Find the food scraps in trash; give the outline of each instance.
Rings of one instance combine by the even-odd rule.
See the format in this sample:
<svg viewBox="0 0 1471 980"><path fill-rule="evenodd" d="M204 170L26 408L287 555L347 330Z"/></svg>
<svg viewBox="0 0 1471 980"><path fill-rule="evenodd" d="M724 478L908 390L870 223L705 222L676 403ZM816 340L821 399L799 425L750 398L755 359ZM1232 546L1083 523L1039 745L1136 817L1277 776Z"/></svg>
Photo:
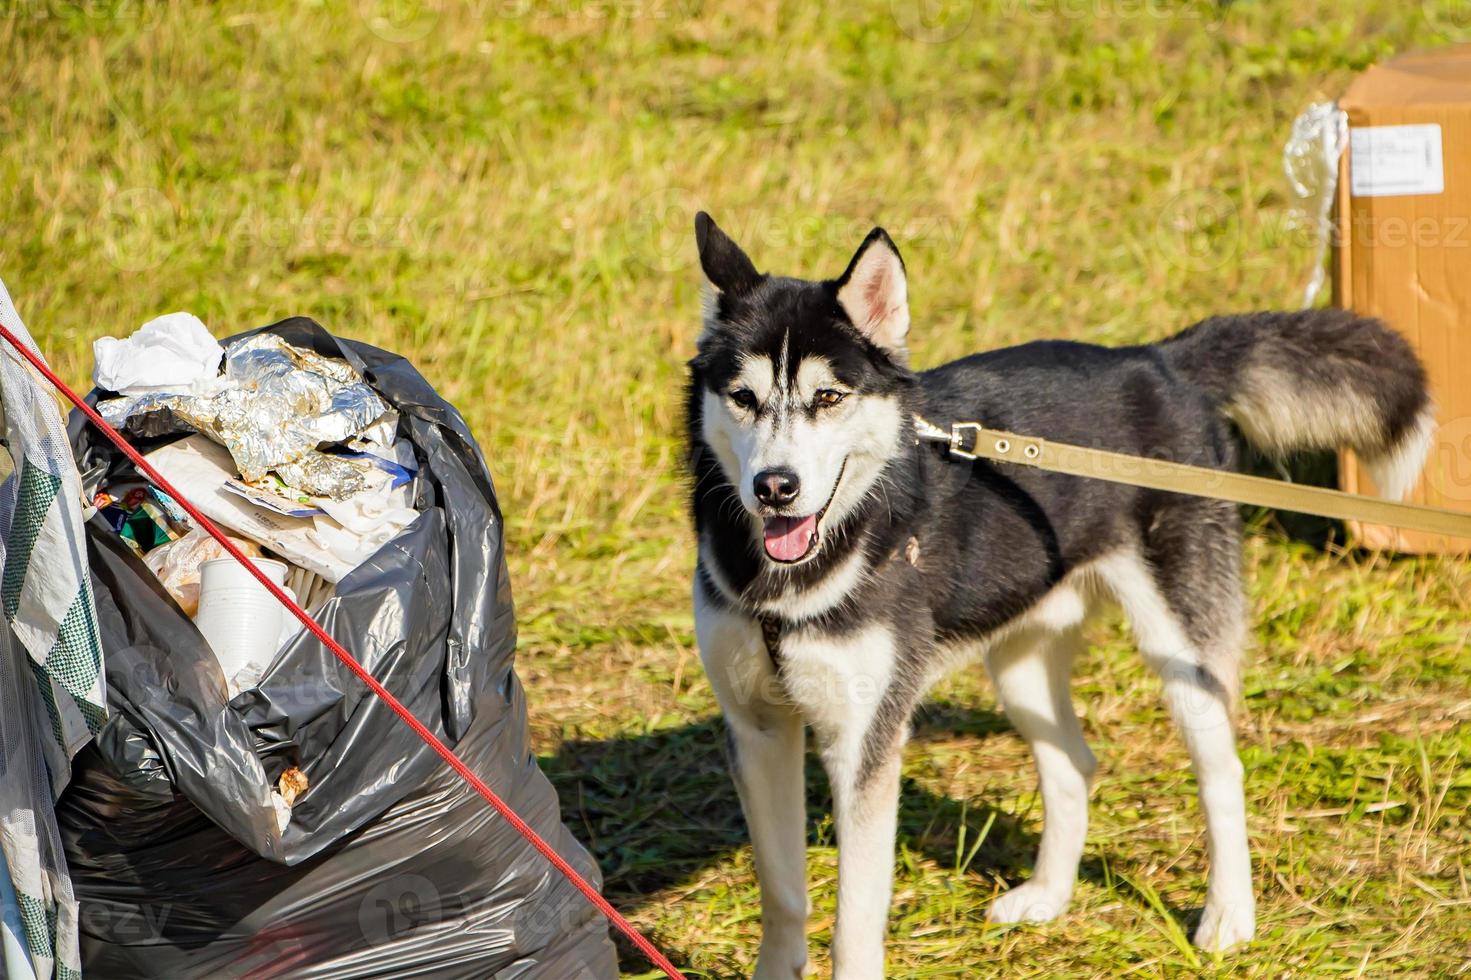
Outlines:
<svg viewBox="0 0 1471 980"><path fill-rule="evenodd" d="M262 480L250 483L234 479L227 480L223 486L226 491L283 516L307 518L323 513L310 496L292 487L278 476L271 474Z"/></svg>
<svg viewBox="0 0 1471 980"><path fill-rule="evenodd" d="M194 529L177 540L155 549L144 556L144 562L160 581L184 613L192 618L197 614L200 600L201 569L204 562L223 557L230 557L223 547L203 529ZM255 542L227 534L230 541L248 557L257 558L262 556L261 549Z"/></svg>
<svg viewBox="0 0 1471 980"><path fill-rule="evenodd" d="M290 767L283 772L278 783L278 791L288 806L293 806L297 798L309 788L308 778L302 770L296 767Z"/></svg>
<svg viewBox="0 0 1471 980"><path fill-rule="evenodd" d="M324 497L312 501L323 513L307 518L287 516L274 509L259 506L227 488L229 481L239 479L227 450L202 435L194 435L154 450L146 458L210 519L233 532L255 540L289 562L317 574L330 583L337 583L420 515L411 505L413 481L392 488L393 474L374 466L363 467L369 489L340 503Z"/></svg>

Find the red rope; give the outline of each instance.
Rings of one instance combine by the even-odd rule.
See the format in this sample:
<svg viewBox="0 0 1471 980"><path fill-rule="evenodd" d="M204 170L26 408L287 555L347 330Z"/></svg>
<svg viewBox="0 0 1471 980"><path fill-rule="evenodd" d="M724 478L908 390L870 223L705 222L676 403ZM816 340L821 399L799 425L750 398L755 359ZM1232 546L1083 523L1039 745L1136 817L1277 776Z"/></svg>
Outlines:
<svg viewBox="0 0 1471 980"><path fill-rule="evenodd" d="M591 902L622 933L671 980L686 980L678 969L456 755L279 586L274 583L228 539L226 535L179 492L104 419L49 368L42 359L0 323L0 335L69 400L156 485L178 502L188 515L241 564L383 702L431 748L501 816Z"/></svg>

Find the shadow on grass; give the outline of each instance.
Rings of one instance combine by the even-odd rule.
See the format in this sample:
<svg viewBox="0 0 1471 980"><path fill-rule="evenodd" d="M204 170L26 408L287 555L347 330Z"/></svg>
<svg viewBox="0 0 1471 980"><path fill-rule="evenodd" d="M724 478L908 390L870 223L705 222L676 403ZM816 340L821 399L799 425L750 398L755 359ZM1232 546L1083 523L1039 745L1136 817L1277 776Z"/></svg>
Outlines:
<svg viewBox="0 0 1471 980"><path fill-rule="evenodd" d="M747 843L746 829L726 763L723 722L712 719L644 735L600 741L568 741L540 763L560 794L563 820L593 853L605 877L604 894L625 913L638 909L650 896L690 881ZM1012 882L1031 869L1038 837L1011 815L984 804L964 803L931 792L910 778L903 779L898 834L899 844L949 870L962 866L966 875L997 874ZM956 734L987 739L1010 728L1002 716L995 712L943 701L929 703L916 718L916 741ZM821 764L810 750L806 766L808 843L831 845L831 796ZM651 968L631 945L619 943L620 958L625 970ZM958 855L961 827L970 843L989 822L989 831L968 862ZM1083 876L1101 882L1105 874L1098 861L1084 861ZM688 961L691 950L667 948L676 961Z"/></svg>

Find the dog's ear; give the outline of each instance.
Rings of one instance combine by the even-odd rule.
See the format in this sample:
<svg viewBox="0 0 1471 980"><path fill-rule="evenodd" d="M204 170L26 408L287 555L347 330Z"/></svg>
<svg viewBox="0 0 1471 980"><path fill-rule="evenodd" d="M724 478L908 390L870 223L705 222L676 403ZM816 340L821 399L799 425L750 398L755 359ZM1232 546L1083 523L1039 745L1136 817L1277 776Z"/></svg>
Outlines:
<svg viewBox="0 0 1471 980"><path fill-rule="evenodd" d="M749 258L735 242L724 233L706 212L700 211L695 218L695 236L703 271L712 285L723 294L738 295L748 291L760 282L761 276Z"/></svg>
<svg viewBox="0 0 1471 980"><path fill-rule="evenodd" d="M906 355L906 342L910 319L907 301L907 283L904 264L894 243L882 228L874 228L859 247L845 272L836 282L838 301L856 328L878 346L902 358Z"/></svg>

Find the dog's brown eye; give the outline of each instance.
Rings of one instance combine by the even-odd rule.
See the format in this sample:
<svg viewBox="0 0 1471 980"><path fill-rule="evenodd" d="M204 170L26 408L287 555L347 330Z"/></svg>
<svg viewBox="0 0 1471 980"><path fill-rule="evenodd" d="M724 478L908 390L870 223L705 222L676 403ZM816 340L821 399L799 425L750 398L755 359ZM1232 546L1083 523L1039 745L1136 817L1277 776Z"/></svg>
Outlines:
<svg viewBox="0 0 1471 980"><path fill-rule="evenodd" d="M730 392L730 398L739 406L743 408L750 409L755 408L757 403L756 397L752 391L748 389L738 389Z"/></svg>
<svg viewBox="0 0 1471 980"><path fill-rule="evenodd" d="M816 394L816 403L821 406L833 406L838 404L846 397L846 393L832 389L821 389Z"/></svg>

